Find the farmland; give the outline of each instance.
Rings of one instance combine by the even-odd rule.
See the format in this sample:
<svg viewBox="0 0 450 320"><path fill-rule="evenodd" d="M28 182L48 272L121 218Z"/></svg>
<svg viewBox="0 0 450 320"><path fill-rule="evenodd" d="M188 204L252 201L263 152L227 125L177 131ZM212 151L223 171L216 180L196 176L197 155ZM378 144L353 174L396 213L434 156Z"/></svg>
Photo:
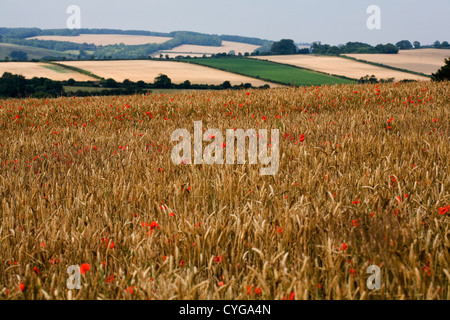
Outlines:
<svg viewBox="0 0 450 320"><path fill-rule="evenodd" d="M0 100L0 299L246 299L254 300L279 299L450 299L449 213L450 205L450 124L448 83L426 82L372 85L345 85L278 88L269 90L197 91L114 97ZM272 176L260 176L261 165L173 164L171 133L182 127L193 133L194 121L201 120L204 129L279 129L280 162L278 172ZM67 290L67 267L77 265L81 273L81 290ZM371 291L366 286L370 264L381 268L381 289ZM220 144L217 148L228 149L229 145Z"/></svg>
<svg viewBox="0 0 450 320"><path fill-rule="evenodd" d="M222 46L211 46L189 45L182 45L174 48L170 50L166 50L159 52L163 54L168 54L171 58L180 55L186 56L189 55L193 56L204 55L202 54L208 55L222 53L227 53L227 55L230 51L234 51L236 55L240 53L243 55L247 52L247 53L251 53L259 48L260 46L243 43L234 42L228 41L222 41Z"/></svg>
<svg viewBox="0 0 450 320"><path fill-rule="evenodd" d="M24 76L25 78L30 79L34 77L45 77L54 80L62 81L72 78L77 81L82 81L97 80L92 77L57 66L48 63L26 62L0 62L0 75L3 75L4 72L8 72L14 74L19 74Z"/></svg>
<svg viewBox="0 0 450 320"><path fill-rule="evenodd" d="M354 82L354 81L318 73L311 71L289 66L274 63L265 61L251 59L231 58L214 58L210 59L195 59L183 60L194 63L244 75L263 79L269 81L293 85L311 85L334 84L346 84Z"/></svg>
<svg viewBox="0 0 450 320"><path fill-rule="evenodd" d="M401 50L397 55L385 54L346 54L346 56L352 57L361 60L365 60L371 62L378 63L402 69L429 74L434 73L444 65L444 59L450 57L450 50L444 49L416 49L414 50Z"/></svg>
<svg viewBox="0 0 450 320"><path fill-rule="evenodd" d="M64 57L62 56L70 57L70 53L67 53L59 51L51 50L40 48L28 46L12 44L8 43L0 43L0 59L4 59L5 57L10 56L11 52L16 51L21 51L27 54L28 59L41 59L45 57Z"/></svg>
<svg viewBox="0 0 450 320"><path fill-rule="evenodd" d="M173 38L167 37L148 36L134 35L110 34L81 34L77 36L39 36L28 38L29 39L34 39L50 41L64 41L76 43L83 44L83 43L94 44L98 46L102 46L122 43L126 45L139 45L155 43L155 44L159 44L163 43L172 39Z"/></svg>
<svg viewBox="0 0 450 320"><path fill-rule="evenodd" d="M225 81L229 81L233 85L238 85L242 83L251 83L255 86L262 86L268 82L214 69L209 68L197 65L171 61L130 60L124 60L120 61L73 61L61 62L61 64L72 66L88 71L98 76L105 78L111 78L117 81L122 81L126 79L133 81L138 81L153 82L155 78L160 74L166 74L171 79L173 83L181 83L187 80L194 84L221 84ZM268 83L272 87L276 87L279 85Z"/></svg>
<svg viewBox="0 0 450 320"><path fill-rule="evenodd" d="M375 75L376 78L383 79L393 78L397 81L408 79L420 81L426 81L430 80L429 78L404 72L389 69L347 59L340 57L308 55L281 55L279 56L255 56L256 59L266 60L310 69L332 75L344 76L350 78L359 79L367 75Z"/></svg>

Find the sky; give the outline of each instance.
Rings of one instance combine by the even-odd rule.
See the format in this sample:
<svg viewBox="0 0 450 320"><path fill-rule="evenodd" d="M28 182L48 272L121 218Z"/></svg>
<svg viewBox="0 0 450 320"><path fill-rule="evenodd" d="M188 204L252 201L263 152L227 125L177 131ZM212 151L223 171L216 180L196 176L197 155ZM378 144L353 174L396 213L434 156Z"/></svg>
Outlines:
<svg viewBox="0 0 450 320"><path fill-rule="evenodd" d="M170 0L38 0L0 0L0 27L35 27L43 29L54 28L66 28L69 15L66 11L70 5L79 5L82 28L103 28L165 32L185 30L213 34L223 34L247 36L277 41L281 39L292 39L297 43L318 41L335 45L341 44L351 41L359 41L372 44L385 43L395 43L401 40L419 41L423 44L431 44L435 41L450 41L450 0L318 0L312 1L298 0ZM380 29L369 29L366 24L371 15L366 11L370 5L377 5L380 9Z"/></svg>

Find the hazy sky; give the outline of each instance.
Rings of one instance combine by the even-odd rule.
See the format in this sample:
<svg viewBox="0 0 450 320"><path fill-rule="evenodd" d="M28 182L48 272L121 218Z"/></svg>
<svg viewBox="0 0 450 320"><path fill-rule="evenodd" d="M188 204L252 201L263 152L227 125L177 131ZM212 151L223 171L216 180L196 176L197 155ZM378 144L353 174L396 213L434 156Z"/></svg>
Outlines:
<svg viewBox="0 0 450 320"><path fill-rule="evenodd" d="M418 40L423 44L430 44L436 40L450 41L450 0L317 0L313 1L299 0L170 0L38 0L0 0L0 27L16 27L65 28L68 16L66 12L68 5L78 5L81 9L81 28L105 28L146 30L164 32L183 30L217 34L234 34L273 40L289 38L299 42L307 42L320 41L324 43L339 44L351 41L361 41L373 44L395 42L405 39L412 41ZM368 30L366 22L370 15L365 12L370 5L378 5L381 9L381 30Z"/></svg>

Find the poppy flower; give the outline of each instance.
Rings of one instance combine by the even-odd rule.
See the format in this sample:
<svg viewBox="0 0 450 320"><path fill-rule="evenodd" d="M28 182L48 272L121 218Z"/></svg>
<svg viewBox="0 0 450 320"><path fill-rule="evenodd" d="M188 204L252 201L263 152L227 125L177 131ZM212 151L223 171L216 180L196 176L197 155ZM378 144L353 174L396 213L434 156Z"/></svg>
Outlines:
<svg viewBox="0 0 450 320"><path fill-rule="evenodd" d="M125 291L133 295L134 293L134 291L136 287L135 286L132 286L128 287Z"/></svg>
<svg viewBox="0 0 450 320"><path fill-rule="evenodd" d="M450 211L450 205L446 205L448 206L442 208L441 206L439 209L439 214L442 215L443 215Z"/></svg>
<svg viewBox="0 0 450 320"><path fill-rule="evenodd" d="M223 256L217 256L212 259L217 263L221 263L223 260Z"/></svg>
<svg viewBox="0 0 450 320"><path fill-rule="evenodd" d="M84 274L90 270L90 265L87 263L83 263L80 268L80 273L83 274Z"/></svg>
<svg viewBox="0 0 450 320"><path fill-rule="evenodd" d="M107 277L106 282L108 284L113 282L114 280L114 275L110 275L112 276Z"/></svg>
<svg viewBox="0 0 450 320"><path fill-rule="evenodd" d="M258 286L255 290L255 294L258 295L260 295L262 293L262 289L259 287Z"/></svg>

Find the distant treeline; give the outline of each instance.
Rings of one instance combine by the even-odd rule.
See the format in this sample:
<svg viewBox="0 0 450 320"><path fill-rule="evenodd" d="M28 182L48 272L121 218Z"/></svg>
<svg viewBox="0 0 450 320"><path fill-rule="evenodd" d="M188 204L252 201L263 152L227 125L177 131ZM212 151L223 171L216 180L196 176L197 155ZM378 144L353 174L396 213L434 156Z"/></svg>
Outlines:
<svg viewBox="0 0 450 320"><path fill-rule="evenodd" d="M118 82L112 79L103 79L100 81L75 81L73 78L66 81L56 81L41 77L42 78L35 77L31 79L26 79L21 75L17 75L5 72L0 79L0 98L26 98L30 97L35 98L55 97L64 96L87 96L144 94L149 93L153 89L206 90L219 90L230 89L235 90L245 88L245 89L252 88L252 84L248 83L232 86L230 82L226 81L220 85L192 84L187 80L180 84L173 84L168 76L161 74L155 78L154 83L147 83L143 81L134 82L129 80ZM269 85L265 85L258 88L269 88Z"/></svg>
<svg viewBox="0 0 450 320"><path fill-rule="evenodd" d="M63 95L63 85L61 82L55 81L45 78L41 78L25 79L25 77L5 72L0 79L0 97L22 98L31 97L55 97Z"/></svg>
<svg viewBox="0 0 450 320"><path fill-rule="evenodd" d="M328 44L321 44L321 42L314 42L312 46L313 53L317 54L328 55L335 55L355 53L376 53L397 54L399 50L396 45L389 43L384 45L380 44L376 45L375 47L369 44L360 42L349 42L344 45L340 46L332 46Z"/></svg>
<svg viewBox="0 0 450 320"><path fill-rule="evenodd" d="M212 35L195 32L183 31L177 31L166 33L148 31L130 30L106 29L48 29L44 30L37 28L0 28L0 42L29 46L58 51L76 50L80 51L79 58L82 59L90 58L105 59L134 59L145 58L154 53L161 50L170 50L178 46L186 44L191 45L214 46L221 46L223 41L231 41L256 45L261 46L261 50L269 50L273 42L256 38L244 37L232 35ZM171 37L172 39L164 43L156 44L134 45L135 46L121 44L101 46L86 43L80 44L64 41L55 41L32 39L26 39L38 36L77 36L81 34L116 34L131 35L152 36ZM93 51L93 54L88 54L87 51Z"/></svg>

